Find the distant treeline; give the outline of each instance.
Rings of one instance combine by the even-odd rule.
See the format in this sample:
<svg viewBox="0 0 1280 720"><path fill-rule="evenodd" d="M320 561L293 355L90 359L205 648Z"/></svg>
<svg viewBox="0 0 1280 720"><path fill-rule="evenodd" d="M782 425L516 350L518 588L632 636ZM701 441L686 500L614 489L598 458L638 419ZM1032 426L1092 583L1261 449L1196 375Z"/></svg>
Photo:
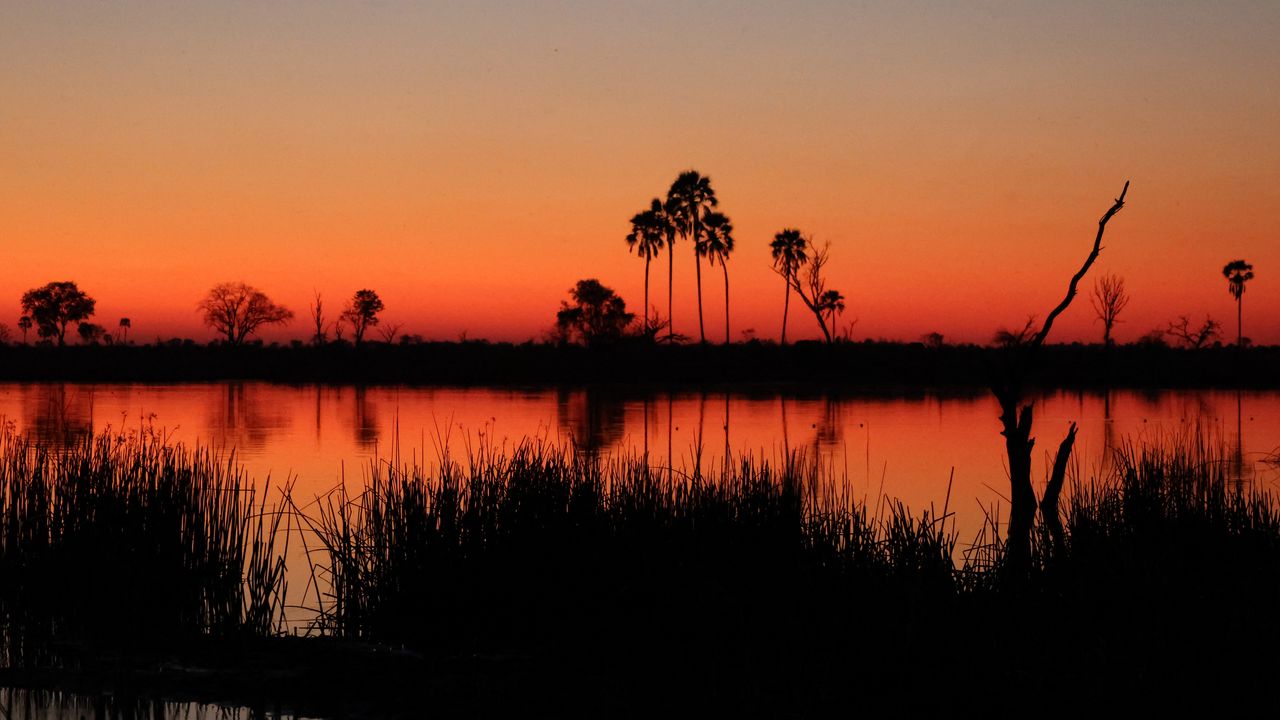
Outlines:
<svg viewBox="0 0 1280 720"><path fill-rule="evenodd" d="M1006 349L969 345L875 342L826 344L806 341L785 346L760 341L729 345L657 345L641 342L592 347L544 343L438 342L350 345L201 345L188 340L150 345L0 346L0 380L139 382L258 380L292 383L516 384L735 385L738 390L751 383L788 384L816 390L984 388L1003 360ZM1280 347L1218 347L1186 349L1150 344L1112 346L1072 344L1043 346L1028 384L1046 387L1280 387Z"/></svg>

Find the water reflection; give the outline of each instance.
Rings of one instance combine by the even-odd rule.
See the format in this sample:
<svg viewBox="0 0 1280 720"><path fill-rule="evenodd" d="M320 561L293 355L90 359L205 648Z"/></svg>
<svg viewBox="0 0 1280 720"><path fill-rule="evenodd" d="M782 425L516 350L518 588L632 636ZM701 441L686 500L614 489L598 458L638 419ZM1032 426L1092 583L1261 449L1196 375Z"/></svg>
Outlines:
<svg viewBox="0 0 1280 720"><path fill-rule="evenodd" d="M65 383L24 386L20 396L20 410L17 416L21 418L22 429L32 435L40 445L69 446L82 440L94 431L94 393L92 389Z"/></svg>
<svg viewBox="0 0 1280 720"><path fill-rule="evenodd" d="M205 403L207 416L205 426L212 430L212 438L219 446L237 449L241 452L263 451L277 437L291 428L296 411L272 397L258 391L258 386L241 382L232 382L208 387L215 388L217 401Z"/></svg>
<svg viewBox="0 0 1280 720"><path fill-rule="evenodd" d="M625 432L625 405L622 398L614 391L598 389L562 389L555 390L555 402L557 425L573 443L577 451L587 456L594 457L618 444ZM645 424L645 435L647 448L647 418Z"/></svg>
<svg viewBox="0 0 1280 720"><path fill-rule="evenodd" d="M573 441L584 455L601 456L622 451L648 455L651 465L676 473L718 468L723 457L745 453L773 462L796 450L810 454L851 480L855 496L875 499L882 492L919 508L941 500L955 467L952 495L962 538L982 525L982 509L1008 490L995 403L986 396L793 394L776 388L753 387L750 391L639 392L621 388L437 388L270 385L256 382L168 386L49 384L0 384L0 415L46 444L66 444L96 429L152 423L179 441L233 447L253 478L293 477L303 498L329 491L340 478L359 483L366 462L391 451L392 439L405 438L404 454L433 461L444 442L459 454L482 433L496 444L534 436ZM1221 391L1142 392L1112 390L1052 394L1036 400L1046 439L1074 420L1081 425L1077 451L1083 473L1105 471L1110 453L1129 438L1152 442L1164 435L1204 427L1228 453L1232 477L1270 489L1280 468L1258 462L1280 444L1280 393ZM1038 453L1033 477L1045 477L1045 457Z"/></svg>

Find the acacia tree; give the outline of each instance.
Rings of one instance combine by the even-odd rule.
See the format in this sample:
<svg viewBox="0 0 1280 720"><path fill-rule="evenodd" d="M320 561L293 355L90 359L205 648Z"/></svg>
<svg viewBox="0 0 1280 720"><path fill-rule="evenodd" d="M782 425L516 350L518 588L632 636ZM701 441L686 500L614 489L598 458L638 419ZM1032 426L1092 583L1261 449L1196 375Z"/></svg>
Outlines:
<svg viewBox="0 0 1280 720"><path fill-rule="evenodd" d="M69 323L84 321L94 314L96 301L78 288L73 281L50 282L42 287L29 290L22 296L21 304L25 314L30 317L37 327L39 336L56 338L59 347L65 345L66 328Z"/></svg>
<svg viewBox="0 0 1280 720"><path fill-rule="evenodd" d="M728 217L718 212L709 212L704 219L706 237L705 245L711 266L719 264L723 270L725 295L725 344L728 345L730 341L729 300L729 281L727 271L727 259L734 249L733 227Z"/></svg>
<svg viewBox="0 0 1280 720"><path fill-rule="evenodd" d="M1123 278L1112 274L1106 274L1095 280L1091 301L1098 319L1104 326L1104 346L1108 347L1113 346L1112 331L1119 315L1129 303L1130 298L1126 291Z"/></svg>
<svg viewBox="0 0 1280 720"><path fill-rule="evenodd" d="M669 189L666 207L675 225L685 240L692 242L695 258L699 320L700 341L706 344L701 285L701 258L707 254L703 230L704 215L719 203L707 177L703 176L696 171L690 170L680 174Z"/></svg>
<svg viewBox="0 0 1280 720"><path fill-rule="evenodd" d="M265 293L242 282L224 282L213 287L197 305L203 316L203 322L225 338L228 344L237 345L242 343L247 336L256 332L259 327L268 324L285 324L294 317L292 311L271 301Z"/></svg>
<svg viewBox="0 0 1280 720"><path fill-rule="evenodd" d="M1176 320L1169 323L1166 333L1176 338L1185 346L1192 349L1199 349L1206 346L1219 333L1220 325L1217 321L1206 315L1205 322L1197 329L1192 329L1190 316L1182 315Z"/></svg>
<svg viewBox="0 0 1280 720"><path fill-rule="evenodd" d="M628 324L633 320L634 314L626 312L625 303L612 289L605 286L595 279L579 280L569 291L571 301L562 301L556 320L556 329L564 339L577 339L589 346L617 340L622 337Z"/></svg>
<svg viewBox="0 0 1280 720"><path fill-rule="evenodd" d="M991 388L1000 405L1000 420L1005 443L1011 489L1009 519L1007 529L1006 560L1010 577L1018 577L1030 569L1031 551L1031 535L1037 510L1037 501L1031 481L1031 454L1035 441L1031 436L1033 417L1033 402L1024 403L1023 380L1048 336L1056 319L1067 309L1077 293L1078 285L1096 260L1102 248L1101 243L1108 221L1123 208L1129 185L1127 181L1120 195L1100 219L1092 248L1079 270L1070 279L1064 299L1052 309L1040 329L1027 339L1009 344L1002 358L1004 366L992 376ZM1064 533L1058 513L1057 503L1064 481L1067 462L1074 444L1077 427L1073 422L1058 448L1051 476L1038 507L1055 546L1060 548Z"/></svg>
<svg viewBox="0 0 1280 720"><path fill-rule="evenodd" d="M789 302L793 281L800 266L808 261L807 251L808 243L797 229L787 228L776 234L771 244L771 254L775 271L784 278L785 292L781 339L781 344L786 345L786 333Z"/></svg>
<svg viewBox="0 0 1280 720"><path fill-rule="evenodd" d="M367 329L380 324L376 314L385 309L383 302L373 290L367 289L362 289L357 291L342 313L343 319L351 325L355 345L360 347Z"/></svg>
<svg viewBox="0 0 1280 720"><path fill-rule="evenodd" d="M1234 260L1223 267L1223 274L1228 280L1230 293L1235 299L1237 303L1238 325L1238 335L1237 346L1243 346L1242 323L1242 297L1245 290L1245 283L1254 278L1253 266L1243 260Z"/></svg>

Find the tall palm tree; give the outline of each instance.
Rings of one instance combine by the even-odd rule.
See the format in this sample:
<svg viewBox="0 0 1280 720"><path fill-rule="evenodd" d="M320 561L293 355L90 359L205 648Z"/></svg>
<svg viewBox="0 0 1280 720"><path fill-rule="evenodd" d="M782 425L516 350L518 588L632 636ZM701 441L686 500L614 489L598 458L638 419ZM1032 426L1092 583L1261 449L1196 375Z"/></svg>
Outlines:
<svg viewBox="0 0 1280 720"><path fill-rule="evenodd" d="M645 335L649 334L649 272L652 258L659 254L665 243L666 229L660 201L654 199L649 209L636 214L631 220L632 230L626 237L627 246L645 260L645 272L643 324Z"/></svg>
<svg viewBox="0 0 1280 720"><path fill-rule="evenodd" d="M708 212L704 218L705 233L706 237L705 244L710 263L713 267L717 263L721 266L724 275L725 293L725 345L729 344L730 340L729 305L729 284L727 272L727 260L734 248L733 227L727 216L718 212Z"/></svg>
<svg viewBox="0 0 1280 720"><path fill-rule="evenodd" d="M771 255L773 259L774 268L784 277L786 292L784 299L784 312L782 326L781 344L786 345L786 330L791 288L799 268L808 260L807 251L807 242L802 236L799 230L788 228L776 234L771 244Z"/></svg>
<svg viewBox="0 0 1280 720"><path fill-rule="evenodd" d="M1223 275L1228 279L1230 292L1237 302L1238 318L1238 335L1237 346L1242 346L1242 297L1245 290L1245 283L1254 277L1252 265L1243 260L1234 260L1223 267Z"/></svg>
<svg viewBox="0 0 1280 720"><path fill-rule="evenodd" d="M703 215L718 205L718 201L714 191L710 185L709 179L696 171L690 170L680 174L673 183L668 193L668 210L673 212L673 221L684 239L692 241L695 255L700 338L702 343L706 343L703 319L700 264L701 258L707 253L703 236Z"/></svg>

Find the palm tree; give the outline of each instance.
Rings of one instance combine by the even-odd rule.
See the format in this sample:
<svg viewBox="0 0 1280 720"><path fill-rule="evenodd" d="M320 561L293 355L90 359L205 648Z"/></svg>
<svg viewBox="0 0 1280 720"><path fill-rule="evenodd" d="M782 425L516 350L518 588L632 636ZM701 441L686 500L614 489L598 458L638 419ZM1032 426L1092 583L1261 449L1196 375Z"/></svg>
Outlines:
<svg viewBox="0 0 1280 720"><path fill-rule="evenodd" d="M645 260L644 313L643 329L647 337L649 329L649 271L652 258L659 254L664 245L666 232L666 221L663 215L661 202L654 198L649 209L636 214L631 220L632 230L626 237L627 246Z"/></svg>
<svg viewBox="0 0 1280 720"><path fill-rule="evenodd" d="M674 224L684 238L692 241L695 253L700 337L702 343L706 343L703 319L700 264L701 259L707 252L703 237L702 216L716 206L718 202L708 178L691 169L680 174L673 183L668 193L668 210L672 211Z"/></svg>
<svg viewBox="0 0 1280 720"><path fill-rule="evenodd" d="M1242 346L1242 297L1245 290L1245 283L1254 277L1252 265L1243 260L1234 260L1223 267L1223 275L1228 279L1230 292L1237 302L1238 318L1238 337L1237 346Z"/></svg>
<svg viewBox="0 0 1280 720"><path fill-rule="evenodd" d="M723 269L725 285L725 345L729 344L730 340L729 305L729 285L727 271L727 259L734 249L733 228L727 216L718 212L708 212L704 218L706 238L705 244L710 264L714 266L717 262Z"/></svg>
<svg viewBox="0 0 1280 720"><path fill-rule="evenodd" d="M784 311L782 327L781 344L786 345L786 333L787 317L789 309L789 298L794 277L800 266L808 260L807 251L808 242L801 236L800 230L787 228L776 234L771 244L771 254L775 268L784 278L786 293L784 299Z"/></svg>

